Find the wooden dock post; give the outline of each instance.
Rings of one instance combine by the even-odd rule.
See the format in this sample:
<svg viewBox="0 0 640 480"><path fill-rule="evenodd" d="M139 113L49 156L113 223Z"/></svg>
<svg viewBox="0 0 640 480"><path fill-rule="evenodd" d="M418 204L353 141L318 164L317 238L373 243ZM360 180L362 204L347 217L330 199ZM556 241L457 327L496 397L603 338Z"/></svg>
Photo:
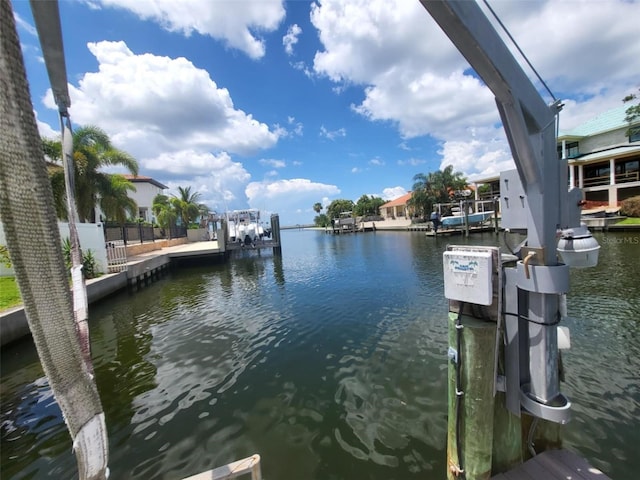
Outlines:
<svg viewBox="0 0 640 480"><path fill-rule="evenodd" d="M461 329L456 328L457 312L449 312L449 346L457 350L457 335L461 335L459 352L457 351L457 360L450 360L448 369L449 389L448 412L448 443L447 452L448 464L447 479L455 480L459 477L458 467L462 467L466 480L487 480L491 478L493 439L494 403L494 374L496 327L496 322L479 320L466 315L460 317ZM461 395L456 395L456 367L460 368ZM460 445L461 458L458 457L458 440ZM457 402L460 402L460 412L457 411Z"/></svg>
<svg viewBox="0 0 640 480"><path fill-rule="evenodd" d="M464 211L463 209L464 221L464 233L465 237L469 237L470 226L469 225L469 209L470 203L466 200L464 200L460 203L463 205Z"/></svg>
<svg viewBox="0 0 640 480"><path fill-rule="evenodd" d="M281 235L279 219L279 214L271 214L270 220L272 231L272 237L275 244L273 248L273 254L282 254L281 243Z"/></svg>

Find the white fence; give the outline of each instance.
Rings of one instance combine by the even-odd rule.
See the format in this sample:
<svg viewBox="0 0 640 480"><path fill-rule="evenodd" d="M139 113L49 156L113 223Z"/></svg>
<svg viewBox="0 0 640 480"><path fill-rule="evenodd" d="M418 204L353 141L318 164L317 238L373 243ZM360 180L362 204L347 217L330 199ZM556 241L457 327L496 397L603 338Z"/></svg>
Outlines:
<svg viewBox="0 0 640 480"><path fill-rule="evenodd" d="M105 247L103 225L100 223L78 223L77 227L80 243L83 252L91 250L96 262L96 270L101 273L106 273L108 264L107 259L107 253ZM69 237L69 229L67 223L59 222L58 224L60 235L62 240ZM13 270L5 267L0 264L0 276L14 276ZM1 223L0 226L0 245L6 245L5 235Z"/></svg>
<svg viewBox="0 0 640 480"><path fill-rule="evenodd" d="M108 273L115 273L127 270L127 258L126 247L122 241L115 241L106 243L106 253L107 257Z"/></svg>

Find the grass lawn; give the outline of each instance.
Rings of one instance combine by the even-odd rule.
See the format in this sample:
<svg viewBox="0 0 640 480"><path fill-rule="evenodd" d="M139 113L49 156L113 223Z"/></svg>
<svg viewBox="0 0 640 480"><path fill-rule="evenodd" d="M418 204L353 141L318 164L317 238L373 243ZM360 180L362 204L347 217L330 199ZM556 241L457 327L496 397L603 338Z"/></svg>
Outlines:
<svg viewBox="0 0 640 480"><path fill-rule="evenodd" d="M21 297L14 277L0 277L0 310L3 310L22 304Z"/></svg>
<svg viewBox="0 0 640 480"><path fill-rule="evenodd" d="M629 217L625 219L615 224L618 225L640 225L640 218Z"/></svg>

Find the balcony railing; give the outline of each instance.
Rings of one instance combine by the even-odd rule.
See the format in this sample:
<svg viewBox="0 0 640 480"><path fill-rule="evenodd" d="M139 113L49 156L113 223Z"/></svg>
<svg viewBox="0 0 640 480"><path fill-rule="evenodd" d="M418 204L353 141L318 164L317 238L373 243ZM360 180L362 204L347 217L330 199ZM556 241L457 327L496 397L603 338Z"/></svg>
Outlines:
<svg viewBox="0 0 640 480"><path fill-rule="evenodd" d="M610 184L610 174L594 177L584 178L583 183L584 187L605 186Z"/></svg>
<svg viewBox="0 0 640 480"><path fill-rule="evenodd" d="M585 178L583 182L584 187L588 187L603 186L610 185L611 178L609 174L595 177ZM640 181L640 172L636 171L621 173L615 175L615 183L617 184Z"/></svg>
<svg viewBox="0 0 640 480"><path fill-rule="evenodd" d="M616 174L615 177L616 184L623 183L640 181L640 172L638 171L631 171L633 172L629 172L618 174Z"/></svg>

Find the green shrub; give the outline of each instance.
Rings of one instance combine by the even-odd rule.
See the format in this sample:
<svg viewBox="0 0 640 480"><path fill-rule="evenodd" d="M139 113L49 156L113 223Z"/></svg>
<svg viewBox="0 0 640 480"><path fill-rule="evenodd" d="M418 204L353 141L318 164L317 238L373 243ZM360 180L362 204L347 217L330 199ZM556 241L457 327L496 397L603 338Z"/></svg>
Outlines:
<svg viewBox="0 0 640 480"><path fill-rule="evenodd" d="M90 249L83 253L83 275L85 279L89 279L96 278L99 274L97 267L97 261L91 249ZM72 266L71 253L71 247L70 240L67 236L62 242L63 256L67 270L70 271Z"/></svg>
<svg viewBox="0 0 640 480"><path fill-rule="evenodd" d="M632 217L640 217L640 196L636 196L624 200L621 204L621 214L625 216Z"/></svg>

